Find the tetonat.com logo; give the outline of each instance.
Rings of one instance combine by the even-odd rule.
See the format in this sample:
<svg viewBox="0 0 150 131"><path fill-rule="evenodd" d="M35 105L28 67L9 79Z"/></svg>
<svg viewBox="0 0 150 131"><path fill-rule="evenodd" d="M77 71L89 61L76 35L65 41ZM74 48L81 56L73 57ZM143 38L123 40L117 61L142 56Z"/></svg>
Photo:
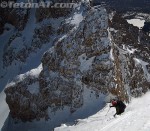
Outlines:
<svg viewBox="0 0 150 131"><path fill-rule="evenodd" d="M42 0L38 2L33 2L33 0L29 0L26 2L17 2L19 3L12 1L10 1L6 2L8 1L3 1L0 3L0 7L3 8L74 8L78 5L75 3L54 3L51 1L42 1Z"/></svg>

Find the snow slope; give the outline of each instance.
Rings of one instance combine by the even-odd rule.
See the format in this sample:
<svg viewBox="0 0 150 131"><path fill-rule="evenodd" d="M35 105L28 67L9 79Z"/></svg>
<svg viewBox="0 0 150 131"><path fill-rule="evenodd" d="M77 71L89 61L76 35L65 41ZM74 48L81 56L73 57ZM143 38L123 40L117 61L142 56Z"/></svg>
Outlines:
<svg viewBox="0 0 150 131"><path fill-rule="evenodd" d="M76 125L70 126L66 126L66 124L63 124L61 127L55 128L55 131L149 131L150 129L150 117L149 113L150 107L150 92L147 93L147 94L140 98L134 99L132 101L127 107L125 113L120 116L118 116L115 118L113 118L113 114L115 113L115 109L113 108L111 108L107 115L108 108L109 110L109 105L107 105L104 109L100 111L96 114L87 118L82 120L78 120L78 122Z"/></svg>

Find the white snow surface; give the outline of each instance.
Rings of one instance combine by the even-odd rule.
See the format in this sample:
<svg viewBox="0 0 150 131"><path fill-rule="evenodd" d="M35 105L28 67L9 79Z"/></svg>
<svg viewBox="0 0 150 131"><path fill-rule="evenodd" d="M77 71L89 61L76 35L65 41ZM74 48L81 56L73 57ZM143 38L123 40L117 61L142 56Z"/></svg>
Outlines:
<svg viewBox="0 0 150 131"><path fill-rule="evenodd" d="M73 16L65 20L66 22L67 23L73 25L75 25L75 27L78 27L81 22L82 22L84 18L83 11L83 7L80 5L81 3L75 7L75 12L71 15Z"/></svg>
<svg viewBox="0 0 150 131"><path fill-rule="evenodd" d="M5 101L6 96L4 92L3 90L0 94L0 101L1 99L0 106L0 131L3 126L7 117L8 117L9 110L8 106Z"/></svg>
<svg viewBox="0 0 150 131"><path fill-rule="evenodd" d="M42 65L41 63L38 67L29 71L24 74L21 74L17 76L14 80L7 84L5 88L7 88L7 87L15 85L17 81L18 81L18 82L23 80L28 76L35 77L33 78L38 78L39 75L43 68L42 69ZM32 84L32 86L33 86L33 85ZM35 85L34 86L35 88Z"/></svg>
<svg viewBox="0 0 150 131"><path fill-rule="evenodd" d="M75 17L71 20L71 24L78 26L79 24L83 19L82 13L77 14L77 13L73 16Z"/></svg>
<svg viewBox="0 0 150 131"><path fill-rule="evenodd" d="M138 27L139 28L143 27L144 25L145 20L137 19L131 19L126 21L130 24L134 24L133 25Z"/></svg>
<svg viewBox="0 0 150 131"><path fill-rule="evenodd" d="M132 99L132 101L127 107L125 111L121 116L117 116L115 119L113 116L114 112L115 114L115 110L114 108L110 108L110 111L109 108L109 104L103 109L94 115L87 118L86 119L78 120L78 123L73 125L74 126L69 126L65 124L62 124L61 127L59 127L55 128L55 131L149 131L150 129L150 114L149 116L150 105L149 100L150 102L150 92L149 92L140 98L136 98ZM107 111L109 110L109 112Z"/></svg>

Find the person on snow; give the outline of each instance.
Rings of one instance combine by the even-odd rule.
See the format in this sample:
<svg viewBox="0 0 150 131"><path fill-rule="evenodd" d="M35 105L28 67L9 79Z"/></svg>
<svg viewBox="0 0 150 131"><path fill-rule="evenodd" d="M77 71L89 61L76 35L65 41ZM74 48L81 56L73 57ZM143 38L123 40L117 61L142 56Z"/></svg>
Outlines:
<svg viewBox="0 0 150 131"><path fill-rule="evenodd" d="M116 114L115 112L114 117L117 115L119 115L123 113L126 107L126 106L121 100L117 100L113 99L111 102L112 106L111 104L110 109L111 107L115 107L116 109Z"/></svg>

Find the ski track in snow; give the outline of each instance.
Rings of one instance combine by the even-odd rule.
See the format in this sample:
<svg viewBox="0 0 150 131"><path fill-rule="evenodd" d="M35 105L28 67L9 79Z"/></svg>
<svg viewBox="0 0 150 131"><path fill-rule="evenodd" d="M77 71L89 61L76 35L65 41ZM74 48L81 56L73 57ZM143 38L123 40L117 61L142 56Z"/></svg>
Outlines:
<svg viewBox="0 0 150 131"><path fill-rule="evenodd" d="M107 115L106 114L109 108L109 105L107 105L104 109L100 111L96 114L86 119L80 120L79 120L77 124L72 126L68 126L64 124L61 127L55 128L55 131L149 131L150 129L150 116L149 112L150 108L150 92L140 98L133 99L131 103L128 105L127 106L126 111L120 116L115 117L117 118L113 118L113 115L115 112L114 108L111 108Z"/></svg>

